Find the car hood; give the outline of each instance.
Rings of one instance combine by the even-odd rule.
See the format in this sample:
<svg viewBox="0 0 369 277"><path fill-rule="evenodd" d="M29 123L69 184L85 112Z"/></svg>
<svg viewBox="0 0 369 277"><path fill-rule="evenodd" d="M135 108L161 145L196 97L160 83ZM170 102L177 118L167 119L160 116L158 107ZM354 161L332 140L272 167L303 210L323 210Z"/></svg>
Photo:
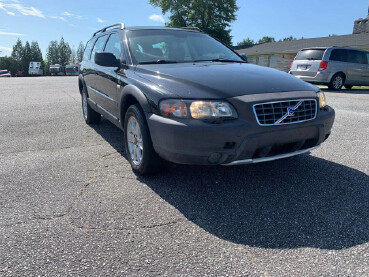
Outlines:
<svg viewBox="0 0 369 277"><path fill-rule="evenodd" d="M273 69L245 63L201 62L197 63L159 64L151 65L140 65L136 67L135 73L141 77L168 91L177 95L182 98L201 98L206 99L227 98L250 94L254 94L295 91L317 91L316 87L305 82L287 73Z"/></svg>

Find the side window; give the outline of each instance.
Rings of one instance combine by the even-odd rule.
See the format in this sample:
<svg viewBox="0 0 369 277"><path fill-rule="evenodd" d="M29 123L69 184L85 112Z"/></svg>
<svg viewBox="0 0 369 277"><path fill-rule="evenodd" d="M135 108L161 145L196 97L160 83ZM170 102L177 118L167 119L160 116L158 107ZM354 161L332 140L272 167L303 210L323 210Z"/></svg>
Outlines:
<svg viewBox="0 0 369 277"><path fill-rule="evenodd" d="M347 50L341 49L336 49L331 51L330 60L334 61L347 62Z"/></svg>
<svg viewBox="0 0 369 277"><path fill-rule="evenodd" d="M120 38L118 33L115 33L111 34L105 47L104 53L105 52L113 53L117 59L120 59L121 53L121 49Z"/></svg>
<svg viewBox="0 0 369 277"><path fill-rule="evenodd" d="M366 53L366 55L368 63L369 65L369 53Z"/></svg>
<svg viewBox="0 0 369 277"><path fill-rule="evenodd" d="M364 52L353 50L349 50L349 58L348 58L350 63L367 64L368 64L367 56Z"/></svg>
<svg viewBox="0 0 369 277"><path fill-rule="evenodd" d="M367 54L364 52L359 51L359 63L362 64L368 64L368 61Z"/></svg>
<svg viewBox="0 0 369 277"><path fill-rule="evenodd" d="M103 36L102 36L98 38L93 48L91 55L91 60L94 62L95 53L101 51L103 51L106 41L108 37L107 35Z"/></svg>
<svg viewBox="0 0 369 277"><path fill-rule="evenodd" d="M95 40L93 39L91 39L86 45L83 56L83 60L89 60L92 48L94 44Z"/></svg>

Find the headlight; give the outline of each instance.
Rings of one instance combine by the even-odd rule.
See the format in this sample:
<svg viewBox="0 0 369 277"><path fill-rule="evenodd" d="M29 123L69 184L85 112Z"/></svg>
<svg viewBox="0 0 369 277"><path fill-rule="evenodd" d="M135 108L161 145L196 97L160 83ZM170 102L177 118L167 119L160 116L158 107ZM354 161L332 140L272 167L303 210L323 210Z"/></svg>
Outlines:
<svg viewBox="0 0 369 277"><path fill-rule="evenodd" d="M196 119L206 119L227 118L237 118L237 114L235 110L231 105L226 102L218 101L193 101L190 107L191 116Z"/></svg>
<svg viewBox="0 0 369 277"><path fill-rule="evenodd" d="M319 102L319 107L320 109L325 107L326 105L326 101L324 93L320 91L321 92L316 93L318 94Z"/></svg>
<svg viewBox="0 0 369 277"><path fill-rule="evenodd" d="M237 113L231 104L223 101L207 101L187 100L171 99L167 99L160 102L159 106L160 110L160 113L164 116L180 118L188 118L190 114L192 118L197 119L233 119L238 117ZM189 107L189 110L186 108Z"/></svg>

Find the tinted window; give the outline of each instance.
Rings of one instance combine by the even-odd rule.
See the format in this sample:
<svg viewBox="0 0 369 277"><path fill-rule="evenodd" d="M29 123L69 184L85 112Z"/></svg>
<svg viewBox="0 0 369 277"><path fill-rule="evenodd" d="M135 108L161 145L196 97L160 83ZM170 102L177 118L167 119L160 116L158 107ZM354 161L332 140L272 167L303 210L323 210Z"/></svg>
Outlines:
<svg viewBox="0 0 369 277"><path fill-rule="evenodd" d="M334 61L347 62L348 58L348 51L343 49L336 49L331 51L330 60Z"/></svg>
<svg viewBox="0 0 369 277"><path fill-rule="evenodd" d="M10 72L6 70L2 70L1 72L0 70L0 74L6 74Z"/></svg>
<svg viewBox="0 0 369 277"><path fill-rule="evenodd" d="M83 56L83 60L88 60L90 56L93 45L95 41L94 39L91 39L86 45Z"/></svg>
<svg viewBox="0 0 369 277"><path fill-rule="evenodd" d="M368 61L366 53L364 52L353 50L349 50L348 60L350 63L367 64L368 64Z"/></svg>
<svg viewBox="0 0 369 277"><path fill-rule="evenodd" d="M322 60L323 55L325 51L325 49L307 49L305 50L301 50L297 55L295 59L296 60Z"/></svg>
<svg viewBox="0 0 369 277"><path fill-rule="evenodd" d="M94 57L96 52L103 51L106 41L108 37L107 35L103 36L102 36L98 38L93 48L91 55L91 60L94 61Z"/></svg>
<svg viewBox="0 0 369 277"><path fill-rule="evenodd" d="M189 62L197 60L228 59L242 62L242 59L232 51L216 40L205 34L199 32L167 30L135 30L127 32L129 48L135 62L139 63L152 62L162 59L179 62Z"/></svg>
<svg viewBox="0 0 369 277"><path fill-rule="evenodd" d="M109 52L114 54L117 59L119 59L121 54L121 50L120 39L119 35L116 33L112 34L111 34L105 47L105 52Z"/></svg>

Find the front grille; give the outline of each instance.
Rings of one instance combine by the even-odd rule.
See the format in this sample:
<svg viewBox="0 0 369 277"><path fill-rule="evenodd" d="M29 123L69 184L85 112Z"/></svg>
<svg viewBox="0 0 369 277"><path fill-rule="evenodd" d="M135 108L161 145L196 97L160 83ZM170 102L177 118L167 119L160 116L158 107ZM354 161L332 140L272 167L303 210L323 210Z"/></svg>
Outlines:
<svg viewBox="0 0 369 277"><path fill-rule="evenodd" d="M317 103L315 99L298 99L300 100L295 100L275 102L270 102L266 103L256 104L253 107L256 118L259 125L267 126L272 125L278 125L296 123L302 122L315 119L317 111Z"/></svg>

